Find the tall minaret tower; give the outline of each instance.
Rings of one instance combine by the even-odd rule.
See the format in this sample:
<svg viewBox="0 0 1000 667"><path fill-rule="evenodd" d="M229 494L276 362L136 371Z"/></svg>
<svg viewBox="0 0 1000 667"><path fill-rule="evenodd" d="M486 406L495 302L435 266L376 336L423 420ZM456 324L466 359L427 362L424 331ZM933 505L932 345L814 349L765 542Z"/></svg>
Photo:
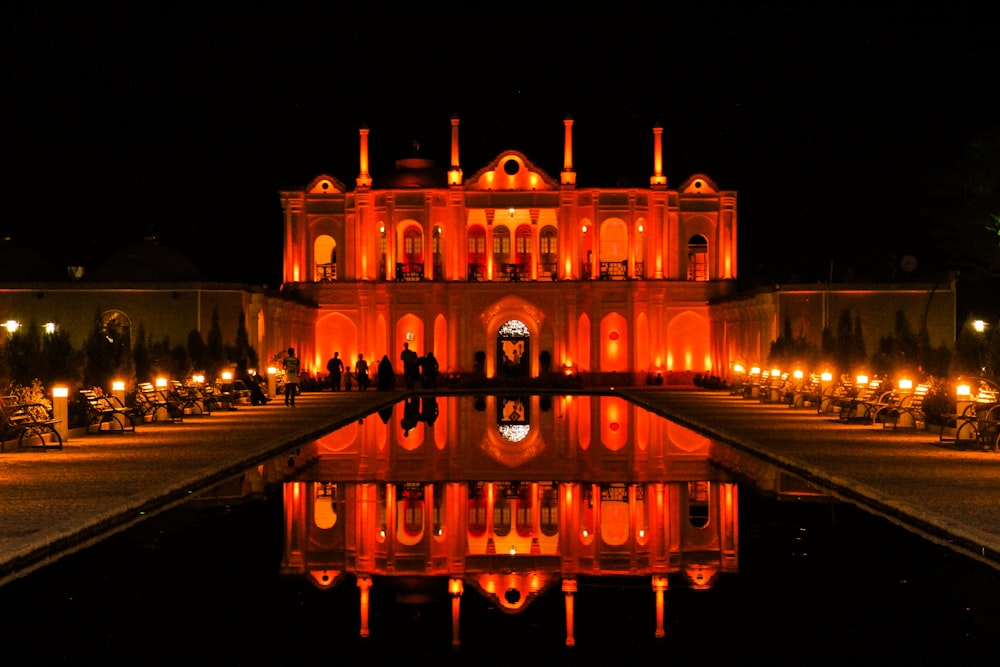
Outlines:
<svg viewBox="0 0 1000 667"><path fill-rule="evenodd" d="M459 133L459 117L456 115L451 118L451 124L452 128L451 137L451 158L450 167L448 171L448 182L449 186L457 186L462 184L462 171L460 167L459 156L459 145L458 141Z"/></svg>
<svg viewBox="0 0 1000 667"><path fill-rule="evenodd" d="M564 167L561 173L561 177L560 181L562 185L575 185L576 181L576 175L573 169L572 150L572 131L573 119L568 115L564 121L565 130L564 149Z"/></svg>
<svg viewBox="0 0 1000 667"><path fill-rule="evenodd" d="M360 137L360 172L356 181L358 188L370 188L372 184L372 180L369 173L368 139L369 129L364 125L359 129Z"/></svg>
<svg viewBox="0 0 1000 667"><path fill-rule="evenodd" d="M654 141L654 172L650 179L650 184L654 187L667 185L667 180L663 172L662 143L662 136L663 130L662 126L658 123L653 127Z"/></svg>

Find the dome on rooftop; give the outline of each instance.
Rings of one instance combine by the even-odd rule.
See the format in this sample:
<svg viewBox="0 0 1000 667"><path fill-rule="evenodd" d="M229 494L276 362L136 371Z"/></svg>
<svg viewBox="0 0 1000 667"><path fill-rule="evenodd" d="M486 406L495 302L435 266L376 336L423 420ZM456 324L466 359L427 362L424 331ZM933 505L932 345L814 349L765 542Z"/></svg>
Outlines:
<svg viewBox="0 0 1000 667"><path fill-rule="evenodd" d="M99 266L86 272L83 278L89 282L197 282L205 279L192 261L180 253L161 245L156 237L146 237L141 243L125 248L114 253Z"/></svg>
<svg viewBox="0 0 1000 667"><path fill-rule="evenodd" d="M377 179L374 184L374 189L415 189L447 187L447 173L432 160L421 158L413 157L396 160L396 169L385 176Z"/></svg>

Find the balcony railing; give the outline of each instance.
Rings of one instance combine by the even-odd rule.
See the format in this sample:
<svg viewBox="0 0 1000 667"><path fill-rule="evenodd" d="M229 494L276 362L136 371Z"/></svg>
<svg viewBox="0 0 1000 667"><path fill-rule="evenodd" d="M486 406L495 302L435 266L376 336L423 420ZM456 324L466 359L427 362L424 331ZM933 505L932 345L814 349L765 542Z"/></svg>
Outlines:
<svg viewBox="0 0 1000 667"><path fill-rule="evenodd" d="M413 282L422 281L424 278L424 267L423 263L396 263L396 281Z"/></svg>

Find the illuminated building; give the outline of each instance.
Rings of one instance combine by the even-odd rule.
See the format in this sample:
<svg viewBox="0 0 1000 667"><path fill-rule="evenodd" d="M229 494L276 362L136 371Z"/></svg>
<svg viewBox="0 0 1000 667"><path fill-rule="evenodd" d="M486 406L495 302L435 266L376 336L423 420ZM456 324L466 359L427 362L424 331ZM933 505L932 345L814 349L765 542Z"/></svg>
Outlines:
<svg viewBox="0 0 1000 667"><path fill-rule="evenodd" d="M396 365L404 341L421 353L433 351L443 372L471 372L477 352L483 352L485 375L539 376L541 351L547 352L553 368L603 378L615 374L627 382L674 371L720 372L722 367L711 353L709 301L733 294L737 269L736 192L719 188L707 175L695 174L671 190L663 171L662 128L654 127L651 138L654 159L648 188L578 188L573 162L572 119L564 120L563 169L555 179L520 152L508 149L469 175L459 162L459 119L451 119L451 163L446 170L419 156L396 161L396 170L380 179L369 173L369 129L360 129L360 171L351 189L332 175L319 175L303 188L280 193L285 216L284 290L317 305L313 332L300 331L304 362L319 368L338 350L345 359L389 357Z"/></svg>
<svg viewBox="0 0 1000 667"><path fill-rule="evenodd" d="M316 307L305 318L280 324L300 352L306 367L321 369L336 350L346 359L388 357L402 373L399 353L405 341L421 354L432 351L444 373L484 372L487 377L542 375L547 357L553 372L565 372L599 384L689 383L693 373L726 377L734 362L763 362L785 323L817 345L844 309L862 320L871 342L892 334L901 311L916 330L926 324L932 345L955 346L955 286L953 277L928 283L788 285L737 293L737 195L698 173L671 188L664 173L663 128L652 128L652 165L648 188L579 187L573 161L573 119L563 121L563 169L555 179L517 150L506 150L470 174L460 162L459 118L451 118L451 162L446 169L419 155L397 161L395 170L378 179L369 172L369 128L360 128L360 167L353 188L325 173L302 188L284 190L284 294Z"/></svg>

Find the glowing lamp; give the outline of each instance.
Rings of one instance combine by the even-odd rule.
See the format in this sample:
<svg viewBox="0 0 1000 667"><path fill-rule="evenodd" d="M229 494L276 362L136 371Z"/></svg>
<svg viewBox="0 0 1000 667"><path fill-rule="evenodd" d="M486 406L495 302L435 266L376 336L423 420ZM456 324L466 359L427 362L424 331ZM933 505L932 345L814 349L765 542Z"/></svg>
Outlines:
<svg viewBox="0 0 1000 667"><path fill-rule="evenodd" d="M511 545L509 552L511 556L517 555L516 554L516 550L514 546L515 545Z"/></svg>
<svg viewBox="0 0 1000 667"><path fill-rule="evenodd" d="M971 390L969 385L965 384L959 384L956 388L956 396L960 398L965 397L969 397L971 394Z"/></svg>
<svg viewBox="0 0 1000 667"><path fill-rule="evenodd" d="M112 381L112 391L116 392L125 390L125 382L120 380Z"/></svg>
<svg viewBox="0 0 1000 667"><path fill-rule="evenodd" d="M985 321L981 320L975 320L973 323L973 327L975 331L979 333L983 333L986 329L986 325Z"/></svg>
<svg viewBox="0 0 1000 667"><path fill-rule="evenodd" d="M192 376L192 381L199 384L204 383L205 379L203 374L196 374Z"/></svg>
<svg viewBox="0 0 1000 667"><path fill-rule="evenodd" d="M735 364L733 368L734 368L734 372L742 374L745 370L744 366L741 364Z"/></svg>
<svg viewBox="0 0 1000 667"><path fill-rule="evenodd" d="M753 375L760 375L761 371L760 367L756 366L752 366L754 367L751 367L750 374Z"/></svg>
<svg viewBox="0 0 1000 667"><path fill-rule="evenodd" d="M859 386L860 385L868 384L870 378L866 375L859 375L857 376L856 377L856 382Z"/></svg>
<svg viewBox="0 0 1000 667"><path fill-rule="evenodd" d="M828 382L832 381L832 373L828 371L821 373L821 380L824 382Z"/></svg>
<svg viewBox="0 0 1000 667"><path fill-rule="evenodd" d="M18 329L20 325L18 321L12 320L7 320L2 326L7 329L8 333L14 333Z"/></svg>
<svg viewBox="0 0 1000 667"><path fill-rule="evenodd" d="M52 390L52 394L54 398L68 398L68 387L62 386L55 386Z"/></svg>
<svg viewBox="0 0 1000 667"><path fill-rule="evenodd" d="M771 375L774 376L778 376L782 375L780 369L775 368L771 370Z"/></svg>
<svg viewBox="0 0 1000 667"><path fill-rule="evenodd" d="M901 379L898 383L899 389L906 390L911 390L913 385L912 380L908 379Z"/></svg>
<svg viewBox="0 0 1000 667"><path fill-rule="evenodd" d="M155 386L158 388L165 388L167 385L167 379L163 377L158 377L155 381Z"/></svg>
<svg viewBox="0 0 1000 667"><path fill-rule="evenodd" d="M793 374L793 377L798 380L798 379L802 379L804 375L802 371L800 370L795 370Z"/></svg>
<svg viewBox="0 0 1000 667"><path fill-rule="evenodd" d="M273 366L269 366L267 369L267 374L270 375L275 375L277 372L277 368Z"/></svg>
<svg viewBox="0 0 1000 667"><path fill-rule="evenodd" d="M227 382L232 381L232 372L230 371L223 371L222 376L223 381Z"/></svg>
<svg viewBox="0 0 1000 667"><path fill-rule="evenodd" d="M463 593L463 583L462 579L458 578L451 578L448 583L449 593L454 596L461 596Z"/></svg>
<svg viewBox="0 0 1000 667"><path fill-rule="evenodd" d="M55 333L56 329L56 324L53 322L49 322L44 325L44 329L45 333L50 334Z"/></svg>

